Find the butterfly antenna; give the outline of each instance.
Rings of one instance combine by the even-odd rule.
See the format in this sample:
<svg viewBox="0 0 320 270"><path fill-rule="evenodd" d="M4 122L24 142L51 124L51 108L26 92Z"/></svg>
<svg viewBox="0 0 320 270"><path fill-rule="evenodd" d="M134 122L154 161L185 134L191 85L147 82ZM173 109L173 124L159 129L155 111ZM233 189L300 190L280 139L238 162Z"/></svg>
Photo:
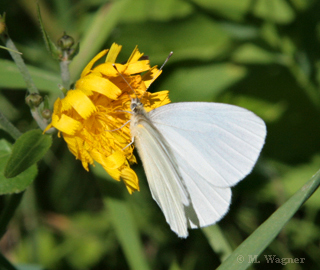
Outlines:
<svg viewBox="0 0 320 270"><path fill-rule="evenodd" d="M138 98L137 95L136 91L134 90L130 84L125 78L118 70L115 64L113 63L112 65L114 68L118 73L121 77L126 83L132 91L134 94L136 98ZM132 101L132 98L129 92L128 94L129 96Z"/></svg>
<svg viewBox="0 0 320 270"><path fill-rule="evenodd" d="M164 62L161 66L160 68L153 78L148 87L141 97L142 98L146 92L147 92L151 85L155 80L159 74L159 72L160 74L162 70L165 65L173 54L173 52L171 51Z"/></svg>

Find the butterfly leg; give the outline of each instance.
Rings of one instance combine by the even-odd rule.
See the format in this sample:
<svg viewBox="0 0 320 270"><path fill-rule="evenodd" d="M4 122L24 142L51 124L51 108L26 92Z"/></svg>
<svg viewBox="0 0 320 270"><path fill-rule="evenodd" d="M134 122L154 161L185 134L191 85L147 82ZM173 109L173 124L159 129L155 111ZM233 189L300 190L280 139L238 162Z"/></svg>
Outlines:
<svg viewBox="0 0 320 270"><path fill-rule="evenodd" d="M106 130L104 131L111 132L119 130L128 124L131 120L129 120L126 122L120 127L116 129L110 130Z"/></svg>
<svg viewBox="0 0 320 270"><path fill-rule="evenodd" d="M134 137L132 137L131 142L122 149L123 151L125 149L134 143Z"/></svg>

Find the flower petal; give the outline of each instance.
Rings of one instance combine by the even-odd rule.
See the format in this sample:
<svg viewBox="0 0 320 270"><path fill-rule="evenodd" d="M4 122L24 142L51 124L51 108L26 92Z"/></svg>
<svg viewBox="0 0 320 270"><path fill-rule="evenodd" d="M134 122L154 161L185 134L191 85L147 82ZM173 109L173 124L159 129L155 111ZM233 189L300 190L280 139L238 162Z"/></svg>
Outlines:
<svg viewBox="0 0 320 270"><path fill-rule="evenodd" d="M57 115L53 115L51 125L53 126L60 131L66 134L73 135L79 130L82 128L82 123L64 114L63 113L60 119Z"/></svg>
<svg viewBox="0 0 320 270"><path fill-rule="evenodd" d="M153 81L162 73L162 70L160 70L156 67L158 66L155 66L153 67L146 73L142 76L143 81L144 81L147 88L148 88Z"/></svg>
<svg viewBox="0 0 320 270"><path fill-rule="evenodd" d="M104 50L102 51L93 58L87 65L84 69L81 74L81 78L85 76L89 73L93 66L95 62L104 56L108 51L109 50Z"/></svg>
<svg viewBox="0 0 320 270"><path fill-rule="evenodd" d="M114 64L115 66L114 68L113 63L109 62L107 63L105 63L101 64L94 68L94 72L100 73L105 76L108 77L118 77L119 75L119 73L124 73L126 66L125 66L121 64Z"/></svg>
<svg viewBox="0 0 320 270"><path fill-rule="evenodd" d="M74 108L77 113L83 118L85 119L89 117L92 113L96 111L96 107L95 106L92 102L87 95L86 95L81 91L77 89L75 90L69 90L67 96L62 100L63 108L67 110L70 106Z"/></svg>
<svg viewBox="0 0 320 270"><path fill-rule="evenodd" d="M113 43L107 56L105 62L108 62L115 63L116 59L120 52L122 48L122 46L115 43Z"/></svg>
<svg viewBox="0 0 320 270"><path fill-rule="evenodd" d="M138 178L136 174L131 168L125 167L121 172L121 178L125 183L128 191L131 195L134 191L140 191Z"/></svg>
<svg viewBox="0 0 320 270"><path fill-rule="evenodd" d="M99 163L105 168L110 169L117 169L123 165L126 160L126 159L122 151L116 151L107 157L100 152L96 151L96 149L93 149L91 153L95 160Z"/></svg>
<svg viewBox="0 0 320 270"><path fill-rule="evenodd" d="M125 70L125 74L135 74L144 72L150 69L149 60L142 60L128 65L127 69Z"/></svg>
<svg viewBox="0 0 320 270"><path fill-rule="evenodd" d="M127 64L133 63L139 60L143 55L143 53L140 53L138 49L138 47L137 45L129 58L127 62Z"/></svg>
<svg viewBox="0 0 320 270"><path fill-rule="evenodd" d="M76 88L81 90L86 93L91 91L102 94L107 97L114 100L118 98L118 96L122 93L120 89L114 84L109 80L105 78L100 76L99 73L94 72L77 81L76 86Z"/></svg>

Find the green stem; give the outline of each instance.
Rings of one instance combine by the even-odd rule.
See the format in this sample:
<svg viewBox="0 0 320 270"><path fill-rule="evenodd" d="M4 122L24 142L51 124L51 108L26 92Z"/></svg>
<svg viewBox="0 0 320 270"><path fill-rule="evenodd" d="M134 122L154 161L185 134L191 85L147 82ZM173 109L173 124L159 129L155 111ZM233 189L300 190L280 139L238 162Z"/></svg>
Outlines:
<svg viewBox="0 0 320 270"><path fill-rule="evenodd" d="M0 127L13 137L14 139L18 139L20 137L21 133L1 112L0 111Z"/></svg>
<svg viewBox="0 0 320 270"><path fill-rule="evenodd" d="M10 51L15 53L22 54L21 52L15 51L4 46L2 46L0 45L1 50L2 49L6 49L4 50Z"/></svg>
<svg viewBox="0 0 320 270"><path fill-rule="evenodd" d="M23 59L20 54L19 54L9 51L10 54L22 75L25 82L26 83L29 94L39 94L39 92L35 85L25 64ZM38 109L34 110L31 107L31 113L33 117L34 118L41 129L44 130L48 123L47 122L41 115ZM6 34L5 34L0 35L0 36L2 40L5 44L7 48L17 51L17 49L10 37Z"/></svg>
<svg viewBox="0 0 320 270"><path fill-rule="evenodd" d="M20 192L20 193L10 195L9 199L0 217L0 240L5 233L7 229L7 227L9 223L21 201L24 192Z"/></svg>
<svg viewBox="0 0 320 270"><path fill-rule="evenodd" d="M4 254L0 253L0 269L3 270L19 270L11 264L3 255Z"/></svg>
<svg viewBox="0 0 320 270"><path fill-rule="evenodd" d="M64 61L60 61L60 66L62 82L63 87L67 90L69 90L70 84L70 76L69 67L70 61L66 60Z"/></svg>
<svg viewBox="0 0 320 270"><path fill-rule="evenodd" d="M11 51L9 51L10 54L17 66L19 70L22 75L25 82L27 86L27 88L30 94L35 93L39 93L39 92L34 83L26 66L23 59L20 54L15 53ZM1 38L4 43L6 46L8 48L15 51L19 51L18 50L9 36L10 35L1 35Z"/></svg>
<svg viewBox="0 0 320 270"><path fill-rule="evenodd" d="M39 111L38 108L33 108L32 110L31 108L31 113L34 119L37 122L38 126L42 129L40 130L44 130L47 126L49 124L47 119L45 119L41 116Z"/></svg>

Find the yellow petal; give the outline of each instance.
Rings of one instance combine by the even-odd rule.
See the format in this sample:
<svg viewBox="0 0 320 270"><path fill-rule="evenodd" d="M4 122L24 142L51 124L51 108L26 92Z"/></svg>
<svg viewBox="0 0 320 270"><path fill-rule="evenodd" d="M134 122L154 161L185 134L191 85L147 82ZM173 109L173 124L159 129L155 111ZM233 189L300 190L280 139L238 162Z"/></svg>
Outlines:
<svg viewBox="0 0 320 270"><path fill-rule="evenodd" d="M43 134L45 134L46 130L47 131L52 127L53 127L51 123L43 130Z"/></svg>
<svg viewBox="0 0 320 270"><path fill-rule="evenodd" d="M122 166L126 159L122 151L115 151L114 153L106 158L106 163L109 168L120 168L118 167Z"/></svg>
<svg viewBox="0 0 320 270"><path fill-rule="evenodd" d="M140 191L138 178L135 172L130 168L126 167L121 172L121 178L124 182L125 183L129 193L131 194L135 191Z"/></svg>
<svg viewBox="0 0 320 270"><path fill-rule="evenodd" d="M95 160L99 163L105 168L112 169L117 169L123 165L126 159L122 151L116 151L110 155L106 157L106 156L99 152L94 149L91 153Z"/></svg>
<svg viewBox="0 0 320 270"><path fill-rule="evenodd" d="M77 81L76 86L76 88L81 90L85 93L89 91L91 91L102 94L107 97L114 100L118 98L118 96L122 93L120 89L114 84L112 82L105 78L100 76L99 74L95 72L96 73L92 73Z"/></svg>
<svg viewBox="0 0 320 270"><path fill-rule="evenodd" d="M110 62L106 63L104 63L99 65L96 67L95 67L93 71L98 73L98 72L108 77L115 77L119 76L119 73L124 73L124 71L127 67L121 64L115 64L116 68L112 65L114 64Z"/></svg>
<svg viewBox="0 0 320 270"><path fill-rule="evenodd" d="M89 117L92 113L96 111L96 107L88 97L87 95L86 95L81 91L77 89L73 90L69 90L67 96L62 100L63 108L64 109L68 109L71 105L75 110L81 117L85 119Z"/></svg>
<svg viewBox="0 0 320 270"><path fill-rule="evenodd" d="M132 53L127 62L127 64L133 63L139 60L143 55L143 53L140 53L138 49L138 46L136 46Z"/></svg>
<svg viewBox="0 0 320 270"><path fill-rule="evenodd" d="M106 170L106 171L111 177L117 181L121 181L120 180L121 173L120 170L116 169L103 168Z"/></svg>
<svg viewBox="0 0 320 270"><path fill-rule="evenodd" d="M120 174L121 176L120 167L125 163L126 159L122 151L115 151L114 153L107 157L106 156L101 154L100 152L93 150L91 153L94 160L102 165L102 166L108 173L112 178L118 181L120 181Z"/></svg>
<svg viewBox="0 0 320 270"><path fill-rule="evenodd" d="M81 74L81 78L85 76L89 73L92 68L92 67L96 61L103 57L108 51L109 50L104 50L102 51L93 58L87 65L84 69Z"/></svg>
<svg viewBox="0 0 320 270"><path fill-rule="evenodd" d="M162 73L162 70L157 69L157 66L152 67L148 72L147 72L142 76L142 80L144 81L147 88L148 88L153 81Z"/></svg>
<svg viewBox="0 0 320 270"><path fill-rule="evenodd" d="M144 72L150 69L149 60L142 60L128 65L127 69L125 70L125 74L135 74Z"/></svg>
<svg viewBox="0 0 320 270"><path fill-rule="evenodd" d="M120 52L122 48L122 46L115 43L113 43L107 56L105 62L108 62L115 63L116 59Z"/></svg>
<svg viewBox="0 0 320 270"><path fill-rule="evenodd" d="M57 129L62 132L70 135L74 135L76 132L77 131L81 129L82 125L81 123L74 119L64 114L63 113L60 119L57 115L53 115L51 125L55 127Z"/></svg>
<svg viewBox="0 0 320 270"><path fill-rule="evenodd" d="M80 138L75 136L64 133L63 137L67 144L70 151L76 158L77 159L81 159L81 154L79 154L83 151L79 149L82 148L84 143L82 139L81 141ZM85 161L84 159L83 161Z"/></svg>

